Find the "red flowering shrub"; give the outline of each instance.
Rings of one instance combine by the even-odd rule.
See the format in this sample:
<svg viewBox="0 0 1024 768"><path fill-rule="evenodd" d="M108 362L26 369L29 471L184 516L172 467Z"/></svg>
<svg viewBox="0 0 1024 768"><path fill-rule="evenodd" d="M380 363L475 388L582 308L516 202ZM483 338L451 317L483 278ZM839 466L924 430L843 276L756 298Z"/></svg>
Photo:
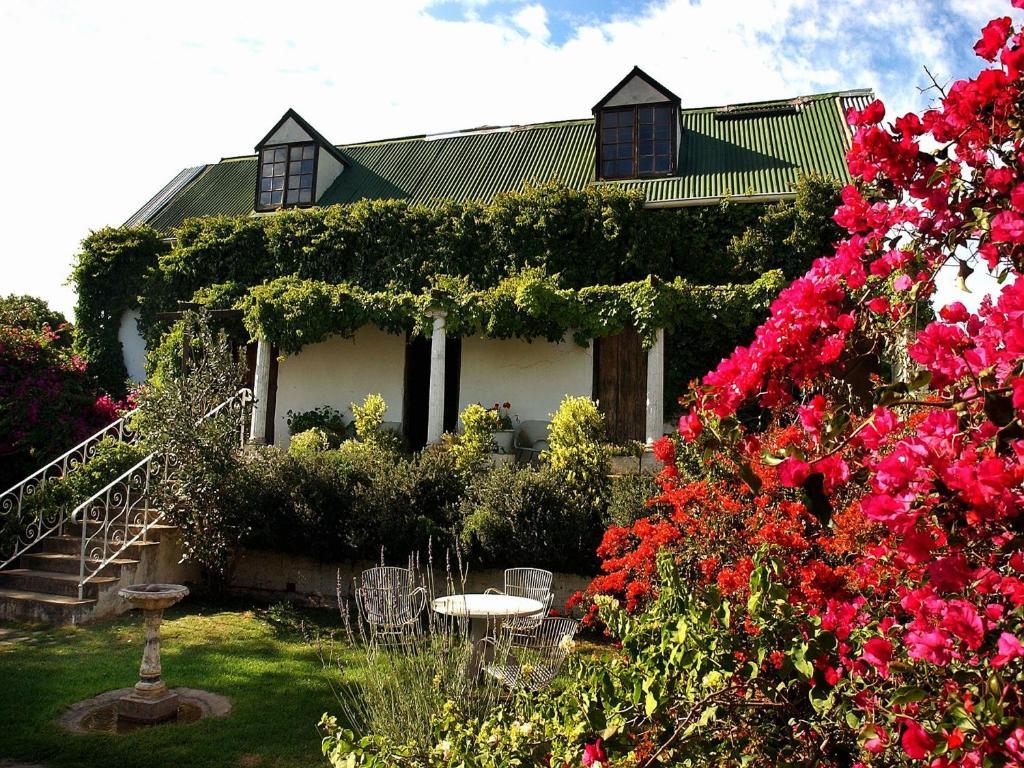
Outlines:
<svg viewBox="0 0 1024 768"><path fill-rule="evenodd" d="M118 404L99 390L84 361L71 352L66 338L71 332L66 323L53 328L47 323L37 326L13 315L4 317L0 325L0 491L19 481L42 464L56 457L88 435L117 418Z"/></svg>
<svg viewBox="0 0 1024 768"><path fill-rule="evenodd" d="M993 66L948 87L932 110L887 122L879 101L847 116L856 130L847 161L858 182L846 189L834 219L849 235L779 296L751 344L736 350L686 395L680 435L705 447L706 466L726 480L681 478L667 443L655 448L667 465L657 513L629 528L610 528L599 549L604 571L588 591L622 597L629 609L640 610L657 589L655 557L666 548L695 589L717 589L742 617L757 577L756 562L767 552L779 565L780 596L802 620L778 637L780 652L808 643L811 668L791 672L803 677L817 716L799 737L819 746L825 765L1024 766L1024 279L1024 37L1008 17L990 22L974 50ZM1004 289L973 314L955 302L922 328L915 327L916 309L934 294L936 274L951 263L967 275L976 260L1006 279ZM750 653L764 648L763 634L781 630L747 619ZM750 666L748 686L767 664L778 670L782 660L770 655ZM838 728L858 754L830 752Z"/></svg>

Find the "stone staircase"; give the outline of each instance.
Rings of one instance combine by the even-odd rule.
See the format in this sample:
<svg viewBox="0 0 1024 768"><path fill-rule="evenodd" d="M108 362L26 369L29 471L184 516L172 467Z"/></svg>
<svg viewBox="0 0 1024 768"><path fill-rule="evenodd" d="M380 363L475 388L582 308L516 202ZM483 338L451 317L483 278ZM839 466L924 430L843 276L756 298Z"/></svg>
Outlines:
<svg viewBox="0 0 1024 768"><path fill-rule="evenodd" d="M83 595L79 598L81 539L79 535L51 535L40 541L36 547L21 556L18 565L0 571L0 619L61 625L78 624L90 619L121 612L129 606L115 594L119 588L157 577L168 576L166 563L175 553L160 551L162 538L174 538L175 527L160 524L150 526L145 540L131 544L84 586ZM163 549L177 550L172 541ZM94 570L98 562L87 560ZM136 533L129 530L129 538Z"/></svg>

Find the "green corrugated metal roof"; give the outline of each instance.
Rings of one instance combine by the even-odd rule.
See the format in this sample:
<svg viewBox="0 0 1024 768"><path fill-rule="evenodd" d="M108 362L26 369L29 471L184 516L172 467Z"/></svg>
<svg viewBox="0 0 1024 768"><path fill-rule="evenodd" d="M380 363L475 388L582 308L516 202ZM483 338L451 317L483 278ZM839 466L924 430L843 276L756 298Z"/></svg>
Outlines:
<svg viewBox="0 0 1024 768"><path fill-rule="evenodd" d="M585 119L428 137L423 136L339 146L353 163L321 197L320 206L364 199L399 199L428 204L441 200L489 200L499 192L516 190L529 182L559 181L578 189L594 182L594 120ZM865 91L815 95L794 100L742 105L737 108L681 109L682 135L679 168L675 176L655 179L599 182L643 190L650 204L684 204L732 195L777 195L790 193L799 173L814 171L846 180L845 151L850 138L843 117L847 101L866 97ZM256 157L229 158L211 165L148 220L153 227L166 232L192 216L220 214L243 215L252 211L256 174Z"/></svg>

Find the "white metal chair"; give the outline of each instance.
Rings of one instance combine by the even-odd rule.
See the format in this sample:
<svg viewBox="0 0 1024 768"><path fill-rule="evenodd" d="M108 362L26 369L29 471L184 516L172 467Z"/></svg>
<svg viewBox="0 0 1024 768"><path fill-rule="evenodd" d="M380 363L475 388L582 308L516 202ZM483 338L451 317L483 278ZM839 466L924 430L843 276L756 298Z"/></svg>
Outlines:
<svg viewBox="0 0 1024 768"><path fill-rule="evenodd" d="M554 575L549 571L536 568L509 568L504 571L504 590L489 588L487 592L534 599L542 603L543 609L535 615L507 619L501 628L503 632L528 637L536 630L547 614L553 599L552 585Z"/></svg>
<svg viewBox="0 0 1024 768"><path fill-rule="evenodd" d="M489 639L496 647L495 657L499 661L484 667L484 672L509 690L524 689L535 691L548 687L561 671L567 657L572 651L578 623L575 619L559 617L548 617L541 620L532 635L527 637L520 635L507 635L497 640Z"/></svg>
<svg viewBox="0 0 1024 768"><path fill-rule="evenodd" d="M415 587L412 571L406 568L381 566L362 571L356 593L357 603L360 611L369 626L371 643L387 645L402 645L419 635L421 627L420 616L426 606L427 596L425 587Z"/></svg>

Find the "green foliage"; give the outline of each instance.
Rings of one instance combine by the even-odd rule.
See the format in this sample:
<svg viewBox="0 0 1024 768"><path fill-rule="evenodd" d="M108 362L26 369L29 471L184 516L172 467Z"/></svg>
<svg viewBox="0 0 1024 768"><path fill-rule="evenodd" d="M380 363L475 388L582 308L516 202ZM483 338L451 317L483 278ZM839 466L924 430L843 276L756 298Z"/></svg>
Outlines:
<svg viewBox="0 0 1024 768"><path fill-rule="evenodd" d="M616 476L611 479L610 484L607 510L605 514L604 523L605 527L613 525L629 527L637 520L651 515L652 511L647 502L659 493L659 486L652 475L638 473Z"/></svg>
<svg viewBox="0 0 1024 768"><path fill-rule="evenodd" d="M387 408L384 398L379 394L368 394L362 405L351 403L350 407L354 416L354 422L356 435L361 441L368 442L378 440L381 434L381 429Z"/></svg>
<svg viewBox="0 0 1024 768"><path fill-rule="evenodd" d="M330 449L330 438L322 428L314 427L292 435L288 447L288 454L296 456L319 453Z"/></svg>
<svg viewBox="0 0 1024 768"><path fill-rule="evenodd" d="M494 449L493 435L501 428L497 412L485 408L479 404L471 404L459 415L463 430L450 441L450 449L454 456L456 469L465 476L469 477L490 465L490 455Z"/></svg>
<svg viewBox="0 0 1024 768"><path fill-rule="evenodd" d="M287 416L287 423L291 435L295 435L315 428L320 430L326 434L330 442L330 447L337 448L348 432L342 413L338 410L326 404L307 411L298 412L288 411Z"/></svg>
<svg viewBox="0 0 1024 768"><path fill-rule="evenodd" d="M724 202L716 206L660 210L644 209L640 193L605 184L577 191L552 183L498 196L492 203L448 202L431 208L398 201L361 201L351 205L286 211L267 217L217 217L187 220L176 230L173 248L148 229L102 229L85 240L71 278L79 294L77 350L95 365L105 386L120 393L125 377L116 333L123 311L138 304L142 311L141 327L151 349L158 344L162 329L155 316L186 299L221 307L240 300L251 287L257 293L247 327L268 330L268 337L288 341L281 347L288 352L330 333L346 333L370 320L389 330L406 331L420 324L424 307L409 307L409 300L441 286L440 274L458 275L464 290L497 287L504 278L533 270L561 277L561 285L572 290L603 284L637 283L649 275L719 285L755 280L763 271L781 267L790 273L832 235L831 209L838 201L832 181L811 176L798 185L796 201L770 207ZM510 289L474 302L485 307L472 322L499 335L556 338L582 313L576 309L548 324L539 305L558 311L564 300L548 291ZM672 311L678 335L700 342L688 361L669 357L671 380L685 382L745 338L750 324L730 320L731 312L748 312L737 305L723 319L716 308L699 303L716 297L695 292L696 315ZM596 322L599 333L612 332L630 319L628 302L618 304L612 319ZM276 316L271 307L285 306L306 316ZM506 320L518 300L534 311L515 310L524 319ZM751 309L759 319L767 307L756 305ZM272 280L274 287L256 288Z"/></svg>
<svg viewBox="0 0 1024 768"><path fill-rule="evenodd" d="M231 555L245 533L246 523L239 509L247 491L235 483L234 478L240 474L240 413L228 407L210 418L207 413L237 393L244 371L235 361L225 334L214 335L205 316L189 312L182 321L201 352L191 357L187 372L178 381L147 385L141 392L139 425L144 444L151 450L173 458L172 468L153 491L155 504L165 512L170 522L182 530L185 558L203 566L215 583L224 577L229 567Z"/></svg>
<svg viewBox="0 0 1024 768"><path fill-rule="evenodd" d="M541 460L560 481L574 503L582 509L587 509L598 515L606 502L608 490L609 456L608 448L604 441L604 417L590 398L567 396L553 415L548 438L548 447L541 455Z"/></svg>
<svg viewBox="0 0 1024 768"><path fill-rule="evenodd" d="M472 557L494 566L537 566L549 569L574 572L592 572L595 564L593 554L601 534L592 523L589 509L574 502L574 498L563 486L561 477L547 468L519 467L509 464L503 464L477 476L469 486L462 504L463 519L460 540L466 552Z"/></svg>
<svg viewBox="0 0 1024 768"><path fill-rule="evenodd" d="M159 256L167 251L168 247L157 232L147 227L129 228L112 228L108 227L91 233L82 243L71 274L71 281L77 290L75 351L89 362L91 370L105 389L118 398L125 393L126 372L118 332L123 312L138 305L140 295L150 287Z"/></svg>
<svg viewBox="0 0 1024 768"><path fill-rule="evenodd" d="M781 268L789 281L805 273L815 259L830 252L833 244L841 238L841 230L831 219L839 201L842 185L836 180L818 175L803 176L797 182L795 203L777 203L769 206L757 222L733 238L728 249L740 274L756 275L770 269Z"/></svg>

